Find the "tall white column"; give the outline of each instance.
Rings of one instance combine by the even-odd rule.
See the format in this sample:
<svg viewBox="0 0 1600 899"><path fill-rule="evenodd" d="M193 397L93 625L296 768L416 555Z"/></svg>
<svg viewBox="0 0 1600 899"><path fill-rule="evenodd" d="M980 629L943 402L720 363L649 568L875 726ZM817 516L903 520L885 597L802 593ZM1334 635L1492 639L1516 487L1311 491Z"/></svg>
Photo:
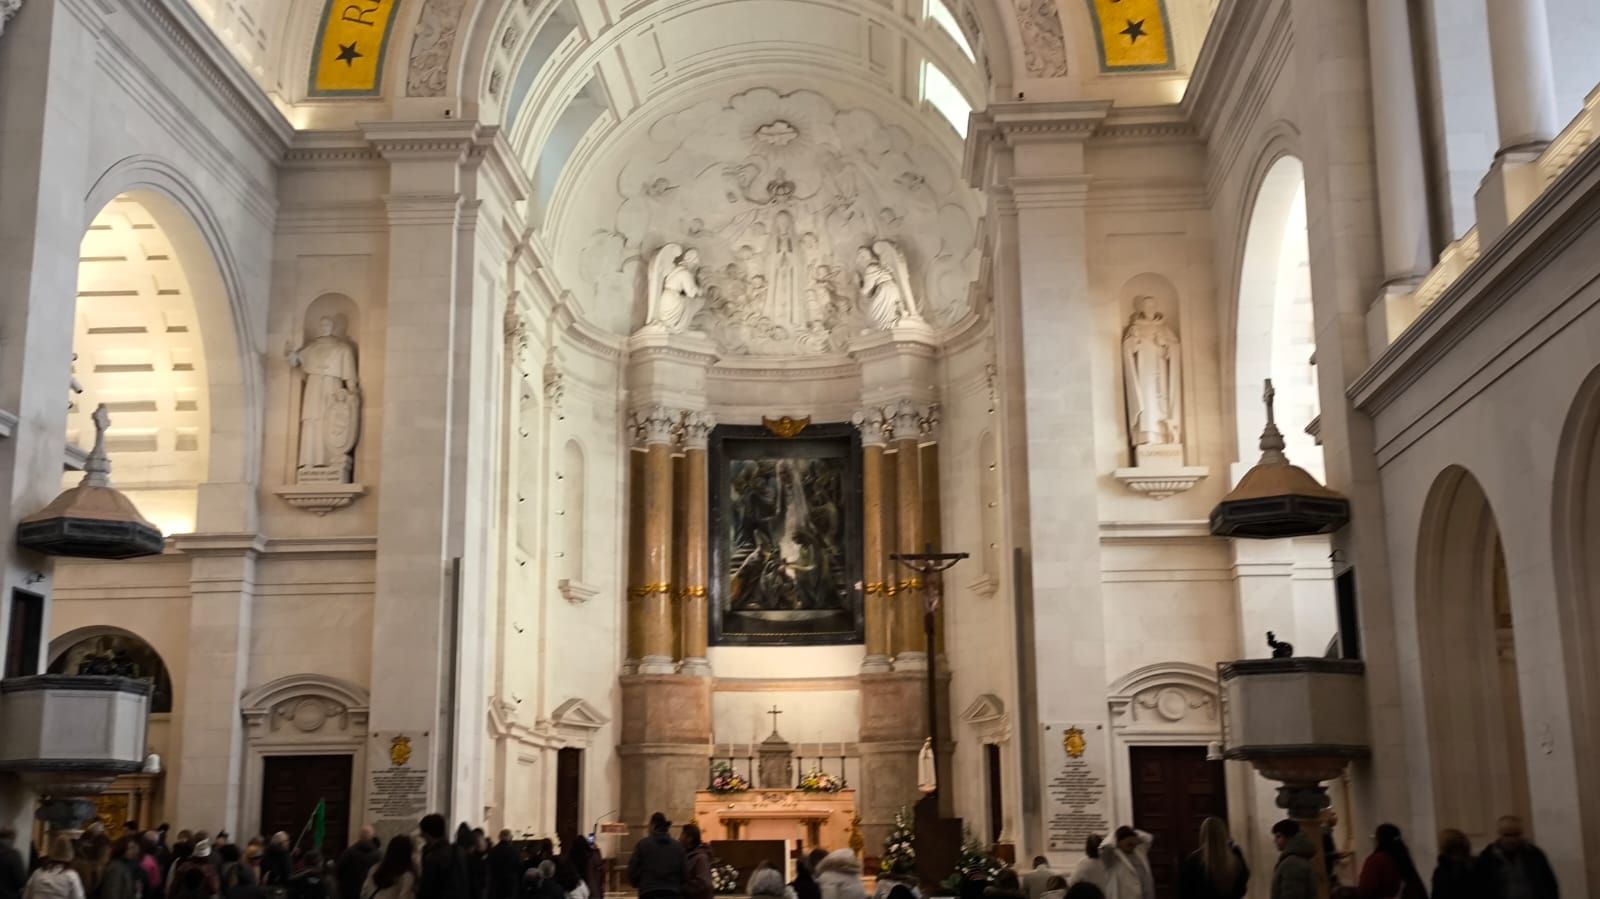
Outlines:
<svg viewBox="0 0 1600 899"><path fill-rule="evenodd" d="M1040 690L1039 683L1106 684L1099 522L1094 420L1095 361L1101 332L1088 282L1086 210L1089 182L1084 163L1084 142L1103 118L1109 103L998 103L977 118L969 138L969 181L990 191L998 224L995 295L997 355L1004 396L1001 404L1004 487L1012 517L1008 542L1023 549L1014 614L1018 633L1018 730L1022 749L1023 855L1045 850L1043 724L1082 724L1098 757L1107 758L1110 743L1097 725L1108 717L1102 689Z"/></svg>
<svg viewBox="0 0 1600 899"><path fill-rule="evenodd" d="M36 647L41 671L45 662L53 566L51 558L18 548L13 539L17 521L47 505L61 487L79 247L87 220L82 202L89 165L95 37L86 28L87 17L71 3L34 1L19 10L0 38L0 84L7 95L0 105L0 410L17 416L10 437L0 438L0 588L0 656L8 644L12 591L18 587L43 596L47 610ZM25 834L31 831L34 796L14 776L0 773L0 823Z"/></svg>
<svg viewBox="0 0 1600 899"><path fill-rule="evenodd" d="M1554 138L1559 129L1548 16L1544 0L1491 0L1487 4L1488 26L1500 152L1539 148Z"/></svg>
<svg viewBox="0 0 1600 899"><path fill-rule="evenodd" d="M1427 178L1424 163L1421 121L1412 49L1412 36L1407 4L1401 0L1367 0L1367 14L1377 172L1382 228L1384 273L1387 283L1400 283L1421 278L1434 264L1429 229Z"/></svg>
<svg viewBox="0 0 1600 899"><path fill-rule="evenodd" d="M1491 168L1475 196L1480 247L1492 244L1544 188L1534 164L1540 151L1560 130L1556 104L1552 58L1545 0L1492 0L1487 4L1489 41L1500 146Z"/></svg>

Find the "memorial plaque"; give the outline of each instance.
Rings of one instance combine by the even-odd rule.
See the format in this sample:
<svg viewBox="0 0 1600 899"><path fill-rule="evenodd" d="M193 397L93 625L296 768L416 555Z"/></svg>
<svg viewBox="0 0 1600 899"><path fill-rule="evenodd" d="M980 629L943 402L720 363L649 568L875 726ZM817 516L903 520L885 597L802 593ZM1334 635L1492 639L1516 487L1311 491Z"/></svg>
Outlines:
<svg viewBox="0 0 1600 899"><path fill-rule="evenodd" d="M1050 851L1082 852L1090 834L1109 835L1111 826L1110 774L1106 731L1103 724L1050 723L1043 725L1046 839Z"/></svg>
<svg viewBox="0 0 1600 899"><path fill-rule="evenodd" d="M375 733L369 738L366 819L384 840L396 835L413 833L422 817L430 812L429 769L430 738L427 732L407 731L384 731Z"/></svg>

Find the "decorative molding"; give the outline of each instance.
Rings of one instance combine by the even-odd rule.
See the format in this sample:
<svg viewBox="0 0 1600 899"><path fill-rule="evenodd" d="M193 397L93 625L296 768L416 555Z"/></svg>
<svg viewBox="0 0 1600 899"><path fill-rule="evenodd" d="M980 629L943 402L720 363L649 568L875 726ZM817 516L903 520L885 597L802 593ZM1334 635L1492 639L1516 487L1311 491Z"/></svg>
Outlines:
<svg viewBox="0 0 1600 899"><path fill-rule="evenodd" d="M1065 76L1068 72L1064 33L1057 0L1014 0L1014 7L1023 50L1025 70L1028 76L1036 78L1053 78Z"/></svg>
<svg viewBox="0 0 1600 899"><path fill-rule="evenodd" d="M1000 580L992 574L984 573L975 577L967 586L969 591L981 597L987 598L992 597L999 591Z"/></svg>
<svg viewBox="0 0 1600 899"><path fill-rule="evenodd" d="M367 489L363 484L318 484L288 485L274 488L273 492L292 506L322 516L332 511L349 506L357 499L366 494Z"/></svg>
<svg viewBox="0 0 1600 899"><path fill-rule="evenodd" d="M584 739L590 739L594 733L609 723L611 719L585 699L573 697L560 704L550 715L550 722L556 729L579 735Z"/></svg>
<svg viewBox="0 0 1600 899"><path fill-rule="evenodd" d="M5 27L21 8L22 0L0 0L0 35L4 34Z"/></svg>
<svg viewBox="0 0 1600 899"><path fill-rule="evenodd" d="M641 152L615 178L615 206L589 209L569 226L591 236L573 250L593 315L613 330L632 330L658 306L653 300L670 268L656 260L663 249L694 250L701 260L694 274L705 306L677 328L705 333L726 356L831 356L847 349L867 332L926 319L930 336L965 317L976 267L977 202L937 153L923 152L911 134L864 109L841 109L820 93L753 88L723 101L707 100L662 116L649 129L648 152Z"/></svg>
<svg viewBox="0 0 1600 899"><path fill-rule="evenodd" d="M582 582L568 578L558 579L557 586L558 592L568 601L574 604L584 604L599 594L599 588L591 586Z"/></svg>
<svg viewBox="0 0 1600 899"><path fill-rule="evenodd" d="M1179 540L1200 540L1206 542L1216 542L1219 538L1211 537L1208 520L1173 520L1169 521L1102 521L1099 530L1101 542L1145 542Z"/></svg>
<svg viewBox="0 0 1600 899"><path fill-rule="evenodd" d="M1113 730L1179 730L1209 734L1221 731L1218 710L1218 685L1215 671L1186 663L1161 663L1140 668L1115 681L1107 690Z"/></svg>
<svg viewBox="0 0 1600 899"><path fill-rule="evenodd" d="M855 692L860 690L860 680L856 677L742 678L719 677L714 680L713 689L714 693L772 692Z"/></svg>
<svg viewBox="0 0 1600 899"><path fill-rule="evenodd" d="M1012 725L1003 699L991 693L985 693L978 696L961 714L961 720L977 733L980 743L987 744L1003 744L1010 740L1012 733Z"/></svg>
<svg viewBox="0 0 1600 899"><path fill-rule="evenodd" d="M411 97L439 97L445 94L448 83L448 69L465 0L426 0L417 20L408 65L406 94Z"/></svg>
<svg viewBox="0 0 1600 899"><path fill-rule="evenodd" d="M1161 500L1189 490L1209 475L1209 467L1196 466L1165 470L1142 468L1117 468L1112 476L1133 491L1157 500Z"/></svg>
<svg viewBox="0 0 1600 899"><path fill-rule="evenodd" d="M337 678L314 674L298 674L279 678L246 692L240 699L240 710L253 739L262 739L268 734L292 730L305 735L340 732L360 736L365 729L369 710L368 692L359 686Z"/></svg>

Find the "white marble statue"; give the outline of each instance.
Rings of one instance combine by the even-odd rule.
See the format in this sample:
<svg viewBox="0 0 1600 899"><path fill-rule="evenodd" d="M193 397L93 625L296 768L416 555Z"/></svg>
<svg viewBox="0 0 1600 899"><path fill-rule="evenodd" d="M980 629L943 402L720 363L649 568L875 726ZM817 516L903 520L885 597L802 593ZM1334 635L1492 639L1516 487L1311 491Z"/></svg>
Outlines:
<svg viewBox="0 0 1600 899"><path fill-rule="evenodd" d="M908 268L904 257L892 242L880 239L869 247L860 247L856 259L861 286L862 308L873 329L885 330L907 323L921 322L922 318L911 289Z"/></svg>
<svg viewBox="0 0 1600 899"><path fill-rule="evenodd" d="M675 333L688 331L692 321L704 303L704 293L697 276L700 259L697 251L691 248L687 250L677 244L666 244L655 254L648 272L648 296L646 328Z"/></svg>
<svg viewBox="0 0 1600 899"><path fill-rule="evenodd" d="M300 408L300 425L297 481L303 483L350 483L352 476L351 454L358 440L361 399L359 389L356 346L350 339L335 334L333 320L325 316L318 322L318 335L298 349L288 349L287 356L290 365L301 370L305 378Z"/></svg>
<svg viewBox="0 0 1600 899"><path fill-rule="evenodd" d="M22 4L22 0L0 0L0 34L3 34L6 26L10 19L15 16L20 9Z"/></svg>
<svg viewBox="0 0 1600 899"><path fill-rule="evenodd" d="M1131 441L1135 446L1180 444L1182 440L1180 340L1176 331L1156 308L1154 297L1139 296L1134 299L1134 313L1124 333L1122 343L1127 413Z"/></svg>

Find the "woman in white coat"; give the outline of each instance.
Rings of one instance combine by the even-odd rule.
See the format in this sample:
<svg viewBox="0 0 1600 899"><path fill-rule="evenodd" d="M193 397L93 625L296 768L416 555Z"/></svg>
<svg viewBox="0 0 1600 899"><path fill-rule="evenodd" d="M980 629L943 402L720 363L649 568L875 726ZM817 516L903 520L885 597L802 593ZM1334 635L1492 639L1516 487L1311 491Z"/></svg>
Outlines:
<svg viewBox="0 0 1600 899"><path fill-rule="evenodd" d="M72 839L64 835L57 835L51 843L49 852L44 862L28 879L23 890L23 899L85 899L83 884L78 874L72 867L75 855Z"/></svg>
<svg viewBox="0 0 1600 899"><path fill-rule="evenodd" d="M1155 899L1155 886L1148 859L1149 848L1153 840L1151 834L1123 825L1101 847L1101 858L1105 865L1106 883L1103 890L1107 899Z"/></svg>
<svg viewBox="0 0 1600 899"><path fill-rule="evenodd" d="M846 848L832 851L818 863L815 875L822 899L867 899L861 877L862 869L860 861L852 850Z"/></svg>

